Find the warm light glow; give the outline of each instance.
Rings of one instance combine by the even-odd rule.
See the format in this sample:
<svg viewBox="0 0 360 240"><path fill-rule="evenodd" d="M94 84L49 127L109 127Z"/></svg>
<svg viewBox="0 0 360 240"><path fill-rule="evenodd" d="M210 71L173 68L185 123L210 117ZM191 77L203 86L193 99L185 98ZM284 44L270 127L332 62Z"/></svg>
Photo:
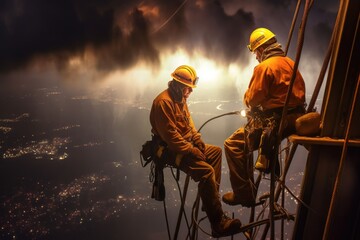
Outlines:
<svg viewBox="0 0 360 240"><path fill-rule="evenodd" d="M78 57L72 57L74 58L70 58L69 61L69 66L72 67L77 67L81 65L82 63L81 59Z"/></svg>
<svg viewBox="0 0 360 240"><path fill-rule="evenodd" d="M138 9L143 12L144 16L151 17L158 17L159 15L159 7L157 6L153 6L142 4L141 3Z"/></svg>
<svg viewBox="0 0 360 240"><path fill-rule="evenodd" d="M246 110L242 109L244 110L241 110L240 114L242 117L246 117L247 113L246 114Z"/></svg>
<svg viewBox="0 0 360 240"><path fill-rule="evenodd" d="M146 90L149 86L154 84L157 78L159 77L160 73L155 71L147 66L143 64L138 64L137 66L127 70L118 70L111 73L105 78L104 84L102 84L103 89L108 87L113 88L117 91L122 98L125 98L130 100L134 99L140 95L143 95ZM162 87L166 86L165 83Z"/></svg>
<svg viewBox="0 0 360 240"><path fill-rule="evenodd" d="M219 63L211 59L207 58L200 52L196 52L192 53L191 58L184 50L180 49L175 52L170 54L166 54L162 55L161 60L162 64L160 72L166 71L168 76L178 65L187 64L192 66L196 69L199 80L199 87L204 89L208 89L215 90L224 85L229 85L234 83L242 89L247 86L251 76L252 72L252 67L242 67L235 63L229 66L224 64ZM241 79L242 81L238 83L238 79ZM246 76L243 74L246 73Z"/></svg>
<svg viewBox="0 0 360 240"><path fill-rule="evenodd" d="M228 87L233 88L238 92L238 96L231 96L241 101L249 82L256 62L251 62L249 66L243 66L239 63L235 63L228 65L220 63L206 57L200 52L194 52L190 55L184 50L180 48L174 52L165 52L160 55L160 66L149 65L146 61L140 61L134 66L128 69L120 69L104 74L98 76L91 57L86 62L79 58L74 58L69 61L69 65L73 67L73 69L79 73L87 73L96 78L93 84L92 90L95 95L99 92L99 98L105 89L112 89L122 99L127 99L131 102L144 96L150 88L155 92L159 92L167 87L167 83L171 80L170 74L180 65L186 64L194 67L199 77L198 89L196 87L196 93L199 98L204 95L228 98L227 92L219 92Z"/></svg>
<svg viewBox="0 0 360 240"><path fill-rule="evenodd" d="M199 64L197 68L197 73L199 77L199 82L204 82L204 84L210 85L219 84L221 81L224 74L224 70L222 67L216 66L215 62L205 58L201 57L199 57Z"/></svg>
<svg viewBox="0 0 360 240"><path fill-rule="evenodd" d="M96 69L96 60L92 54L91 49L87 49L86 53L83 57L75 56L68 61L68 73L74 73L68 75L67 79L72 77L78 81L81 79L92 79L93 87L94 91L110 88L118 89L122 96L126 97L142 95L148 87L163 89L167 86L167 82L171 80L170 74L179 66L185 64L194 67L199 78L198 86L199 92L210 91L208 92L217 91L224 87L236 87L241 99L246 89L252 74L253 68L256 64L256 60L250 63L250 66L241 66L240 63L233 63L229 65L220 63L212 59L205 57L203 53L196 51L189 55L184 49L180 48L173 52L163 52L160 56L160 66L149 65L146 61L140 61L134 66L128 69L120 69L113 71L99 73Z"/></svg>

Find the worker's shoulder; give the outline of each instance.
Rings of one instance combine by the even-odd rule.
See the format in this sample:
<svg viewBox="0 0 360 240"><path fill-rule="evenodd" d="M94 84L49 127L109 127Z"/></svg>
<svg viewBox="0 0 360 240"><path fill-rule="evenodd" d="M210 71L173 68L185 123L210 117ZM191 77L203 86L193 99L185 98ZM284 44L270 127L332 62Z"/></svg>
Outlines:
<svg viewBox="0 0 360 240"><path fill-rule="evenodd" d="M260 68L273 68L277 66L288 65L293 65L294 63L292 59L286 56L273 56L261 62L257 67Z"/></svg>
<svg viewBox="0 0 360 240"><path fill-rule="evenodd" d="M157 96L154 100L154 104L160 104L169 103L173 102L172 98L171 98L168 90L165 90L163 91L158 95Z"/></svg>

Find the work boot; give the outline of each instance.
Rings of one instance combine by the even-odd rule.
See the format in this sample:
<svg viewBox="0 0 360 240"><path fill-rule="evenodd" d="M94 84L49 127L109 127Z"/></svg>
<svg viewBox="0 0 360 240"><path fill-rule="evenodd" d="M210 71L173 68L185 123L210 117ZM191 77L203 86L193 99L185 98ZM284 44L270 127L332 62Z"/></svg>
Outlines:
<svg viewBox="0 0 360 240"><path fill-rule="evenodd" d="M233 192L229 192L225 194L224 194L222 198L223 202L229 205L241 205L245 207L251 207L255 206L255 199L248 200L246 201L237 194L236 194Z"/></svg>
<svg viewBox="0 0 360 240"><path fill-rule="evenodd" d="M223 237L233 235L240 232L241 223L239 219L232 219L223 214L220 219L217 223L211 223L212 232L212 236L215 238Z"/></svg>
<svg viewBox="0 0 360 240"><path fill-rule="evenodd" d="M211 177L205 181L201 181L199 184L199 193L203 204L204 210L205 210L211 225L213 237L222 237L232 235L237 233L240 231L241 223L239 219L231 219L225 216L222 207L216 185L215 178Z"/></svg>

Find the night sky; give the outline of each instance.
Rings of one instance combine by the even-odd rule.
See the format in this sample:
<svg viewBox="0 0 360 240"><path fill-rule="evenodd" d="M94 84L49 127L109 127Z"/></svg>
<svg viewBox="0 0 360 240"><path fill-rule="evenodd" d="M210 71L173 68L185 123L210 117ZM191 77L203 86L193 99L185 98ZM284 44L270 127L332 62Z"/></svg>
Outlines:
<svg viewBox="0 0 360 240"><path fill-rule="evenodd" d="M1 0L0 8L0 199L3 203L0 208L0 239L101 239L167 239L167 233L161 204L150 198L151 185L148 180L149 168L142 168L138 158L141 145L151 136L148 118L152 100L160 91L166 88L172 71L179 65L189 64L195 67L200 78L199 85L189 98L189 106L198 127L209 118L226 112L243 109L242 99L256 62L254 55L248 51L247 46L250 33L257 27L267 27L275 33L279 42L285 47L297 1L291 0L224 0L220 1L200 0L186 1L150 0L145 1L75 0L51 1L47 0L17 1ZM305 34L305 40L299 68L306 82L307 102L310 98L330 39L339 1L331 0L315 0L311 9ZM203 137L206 142L222 146L223 141L245 121L235 117L226 117L209 124L204 130ZM172 183L168 190L169 208L173 226L177 215L178 195L170 190L177 187ZM298 192L303 163L295 163L292 172L293 189ZM298 19L288 55L295 58L297 37L300 22ZM224 156L222 191L229 191L228 171ZM306 151L299 149L298 159L304 158ZM316 106L320 111L321 95ZM192 185L192 196L197 187ZM301 7L299 17L303 15ZM208 239L204 234L201 239Z"/></svg>
<svg viewBox="0 0 360 240"><path fill-rule="evenodd" d="M163 65L163 55L174 54L181 48L190 57L197 52L218 64L226 66L234 63L242 65L248 64L250 55L246 47L250 32L258 27L267 27L276 33L279 41L285 45L296 3L296 1L268 1L264 0L256 1L247 0L243 1L224 0L220 1L127 1L48 1L44 0L24 1L9 1L5 0L0 2L0 38L1 44L0 69L2 73L28 70L40 64L52 64L60 71L71 71L71 64L77 61L81 64L105 74L113 71L130 69L143 62L149 67L158 68ZM337 1L328 1L322 0L314 2L308 22L305 53L320 61L328 43L337 10ZM291 45L295 47L296 37Z"/></svg>

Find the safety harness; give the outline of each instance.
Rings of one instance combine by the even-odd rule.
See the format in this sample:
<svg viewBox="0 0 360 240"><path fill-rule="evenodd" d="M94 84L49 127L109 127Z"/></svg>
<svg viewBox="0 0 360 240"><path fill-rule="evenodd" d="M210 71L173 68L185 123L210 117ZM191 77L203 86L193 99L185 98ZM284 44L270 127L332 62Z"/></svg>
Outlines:
<svg viewBox="0 0 360 240"><path fill-rule="evenodd" d="M150 167L151 171L150 172L149 179L153 184L152 193L150 197L158 201L162 201L165 199L165 195L164 176L163 170L165 167L165 155L166 143L157 136L153 135L151 140L147 141L142 145L142 149L140 152L140 156L141 162L143 167L147 166L150 162Z"/></svg>
<svg viewBox="0 0 360 240"><path fill-rule="evenodd" d="M258 149L258 156L255 165L255 169L265 173L270 173L270 168L272 161L276 161L275 175L279 176L280 170L278 159L278 155L275 153L277 145L277 136L280 123L281 119L282 108L276 108L263 111L257 108L255 108L247 113L248 121L244 129L245 135L245 152L251 152ZM300 113L306 112L303 106L297 106L299 107L289 108L288 107L287 114Z"/></svg>

